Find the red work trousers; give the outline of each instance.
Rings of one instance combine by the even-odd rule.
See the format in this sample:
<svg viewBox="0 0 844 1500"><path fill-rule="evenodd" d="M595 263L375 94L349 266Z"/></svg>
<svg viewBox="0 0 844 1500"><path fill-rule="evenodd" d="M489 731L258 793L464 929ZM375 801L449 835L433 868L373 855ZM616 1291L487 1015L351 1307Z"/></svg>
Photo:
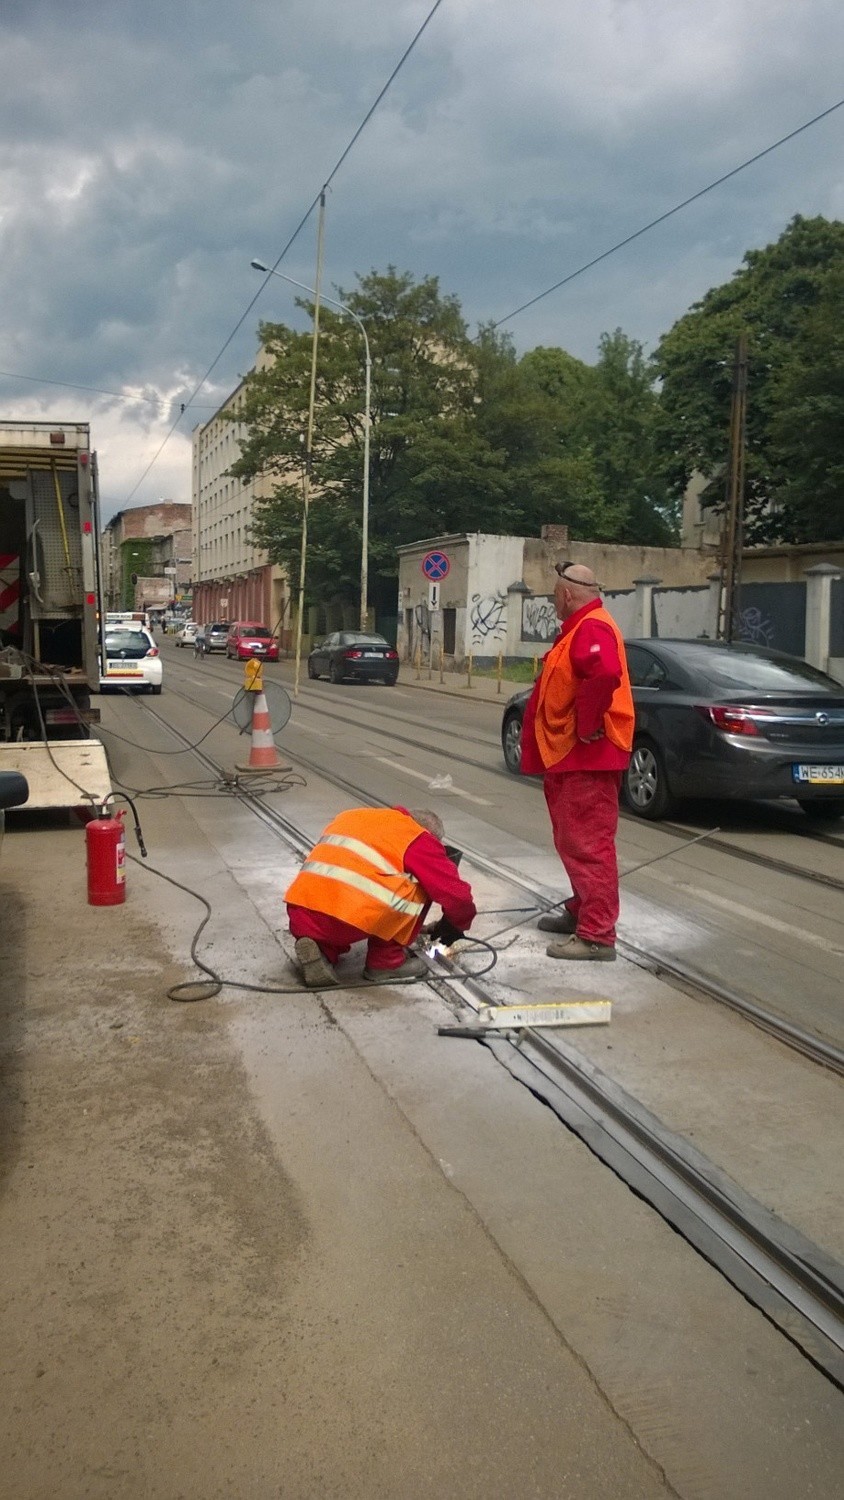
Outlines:
<svg viewBox="0 0 844 1500"><path fill-rule="evenodd" d="M576 918L578 936L588 941L609 946L615 944L615 926L619 911L618 873L615 842L619 812L620 771L587 770L545 774L543 786L552 826L554 844L570 880L573 895L564 905Z"/></svg>
<svg viewBox="0 0 844 1500"><path fill-rule="evenodd" d="M407 956L407 949L397 942L373 936L336 917L292 904L287 904L290 932L293 938L310 937L316 941L326 959L333 965L357 942L366 941L368 945L366 965L370 970L391 970L402 964Z"/></svg>

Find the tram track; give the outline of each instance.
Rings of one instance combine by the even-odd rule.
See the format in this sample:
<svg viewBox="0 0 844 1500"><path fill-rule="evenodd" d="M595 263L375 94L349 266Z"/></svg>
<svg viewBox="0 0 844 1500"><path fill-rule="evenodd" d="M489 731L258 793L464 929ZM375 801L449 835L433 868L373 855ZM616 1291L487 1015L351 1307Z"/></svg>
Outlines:
<svg viewBox="0 0 844 1500"><path fill-rule="evenodd" d="M714 833L701 840L695 830L674 822L648 823L621 809L622 820L632 828L646 827L726 854L739 861L780 874L844 893L844 877L794 864L787 860L759 851L742 848L720 833ZM364 731L373 726L363 718L350 718L348 701L344 703L344 711L309 702L302 705L308 713ZM444 753L442 746L421 740L418 736L404 735L383 722L378 722L377 732L396 744L417 750L427 750L433 755ZM449 747L446 753L457 764L498 777L512 784L512 774L498 765L491 766ZM795 826L782 830L809 842L837 849L844 855L844 843L833 835L820 830ZM487 740L458 730L437 728L437 738L489 748ZM217 681L227 683L236 692L237 683L228 672L218 672L204 663L201 672ZM422 718L411 721L422 730L431 731L430 721ZM195 707L204 708L199 701L181 693Z"/></svg>
<svg viewBox="0 0 844 1500"><path fill-rule="evenodd" d="M844 1075L844 1050L807 1029L766 1008L750 995L715 978L683 960L619 938L616 945L623 957L694 999L728 1008L787 1047L839 1075ZM517 872L464 845L464 856L474 867L522 892L533 902L538 915L554 909L556 903ZM358 803L382 806L390 805L388 801L365 793L349 779L300 753L290 757L297 765L347 793ZM183 699L207 714L211 711L198 700L182 694ZM144 707L165 725L165 720L144 701ZM208 757L208 766L219 774L220 768ZM694 836L681 828L677 832L688 834L689 842ZM711 841L707 838L699 841L704 847Z"/></svg>
<svg viewBox="0 0 844 1500"><path fill-rule="evenodd" d="M844 1271L833 1258L763 1206L681 1136L674 1133L586 1057L559 1037L527 1028L516 1033L485 1034L479 1038L501 1065L548 1105L561 1120L638 1195L650 1204L829 1378L844 1390ZM496 1001L489 988L456 963L432 962L428 983L446 1003L458 1002L475 1013ZM310 848L311 837L249 787L235 783L233 794L299 856ZM147 703L144 711L217 778L228 779L227 771ZM474 851L464 849L465 860L523 890L532 889L519 876ZM351 784L312 767L326 781L362 796ZM547 909L552 903L534 891L538 901Z"/></svg>

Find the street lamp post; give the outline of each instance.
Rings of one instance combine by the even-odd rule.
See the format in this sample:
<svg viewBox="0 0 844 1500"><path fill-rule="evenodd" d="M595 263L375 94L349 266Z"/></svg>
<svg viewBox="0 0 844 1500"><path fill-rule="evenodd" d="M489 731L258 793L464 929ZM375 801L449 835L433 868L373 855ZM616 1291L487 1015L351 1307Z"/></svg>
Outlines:
<svg viewBox="0 0 844 1500"><path fill-rule="evenodd" d="M365 348L365 392L362 527L360 625L362 631L366 631L367 623L368 571L369 505L371 402L371 373L372 365L369 342L365 327L360 317L347 306L321 293L321 300L329 303L353 319L362 334ZM316 295L314 289L267 266L260 261L252 259L251 267L265 274L274 275L311 295Z"/></svg>

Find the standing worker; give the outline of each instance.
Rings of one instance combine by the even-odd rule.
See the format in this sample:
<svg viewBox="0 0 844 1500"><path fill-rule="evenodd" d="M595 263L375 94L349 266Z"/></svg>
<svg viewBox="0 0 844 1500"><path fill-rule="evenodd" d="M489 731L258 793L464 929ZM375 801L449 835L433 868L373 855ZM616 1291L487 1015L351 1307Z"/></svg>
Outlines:
<svg viewBox="0 0 844 1500"><path fill-rule="evenodd" d="M334 966L355 942L368 942L364 978L376 984L424 976L429 971L423 959L406 951L419 932L431 901L442 906L443 916L429 934L449 946L460 938L477 915L470 886L460 876L443 843L443 824L433 811L398 808L357 808L340 814L326 828L285 895L297 962L307 987L322 988L338 984Z"/></svg>
<svg viewBox="0 0 844 1500"><path fill-rule="evenodd" d="M614 961L616 928L619 909L618 873L615 843L621 774L629 762L634 723L634 709L622 634L602 603L594 573L582 564L556 563L555 607L562 631L543 662L543 668L525 712L522 736L521 769L525 774L542 774L555 844L573 891L562 913L542 916L537 924L542 931L562 934L562 941L550 943L546 954L555 959Z"/></svg>

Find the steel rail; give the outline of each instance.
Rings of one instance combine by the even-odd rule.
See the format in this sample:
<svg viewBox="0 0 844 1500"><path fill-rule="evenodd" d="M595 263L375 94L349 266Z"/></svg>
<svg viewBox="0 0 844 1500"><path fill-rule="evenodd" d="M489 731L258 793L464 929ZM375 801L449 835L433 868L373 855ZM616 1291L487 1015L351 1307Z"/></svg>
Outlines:
<svg viewBox="0 0 844 1500"><path fill-rule="evenodd" d="M739 860L798 879L821 885L844 893L844 879L825 872L805 869L778 857L731 844L724 836L711 835L700 841L702 845L725 853ZM698 836L681 824L663 821L653 822L639 818L622 807L620 816L633 827L649 826L656 832L670 833L691 842ZM839 849L844 855L844 843L833 835L817 829L796 825L782 830L801 839ZM448 755L459 764L503 778L512 783L514 775L498 766L489 766L458 751L448 750ZM395 743L438 752L441 748L382 726L380 731ZM433 732L439 737L486 747L488 741L446 728L438 728ZM299 704L319 717L349 722L348 715L341 715L331 709L311 703L303 704ZM231 682L231 674L209 670L205 665L201 671L217 680ZM413 720L428 729L432 728L427 721ZM366 723L355 721L356 727L367 728ZM526 782L538 785L538 778Z"/></svg>
<svg viewBox="0 0 844 1500"><path fill-rule="evenodd" d="M744 1191L715 1164L661 1122L598 1067L562 1040L528 1028L516 1033L481 1033L477 1038L508 1071L548 1105L575 1134L636 1193L644 1199L843 1391L844 1387L844 1269L834 1259ZM427 981L447 1003L461 1002L476 1014L495 1000L492 994L458 964L439 959L449 983L438 983L435 964ZM232 792L298 854L310 849L311 838L249 788L233 782ZM146 711L218 777L228 779L225 769L145 703ZM487 867L524 886L494 861L484 861Z"/></svg>

